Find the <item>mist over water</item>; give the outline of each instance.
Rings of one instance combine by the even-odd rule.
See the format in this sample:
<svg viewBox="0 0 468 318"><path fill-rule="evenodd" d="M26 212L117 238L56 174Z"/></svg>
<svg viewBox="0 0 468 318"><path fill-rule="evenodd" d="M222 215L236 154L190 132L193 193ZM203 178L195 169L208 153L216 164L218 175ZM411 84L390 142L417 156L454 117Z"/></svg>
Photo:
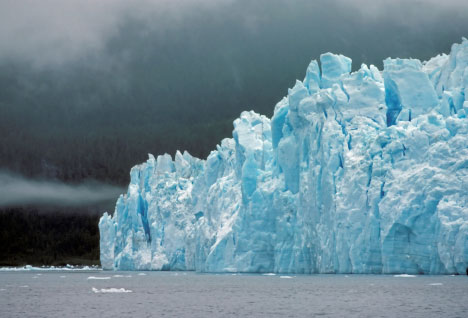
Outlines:
<svg viewBox="0 0 468 318"><path fill-rule="evenodd" d="M111 200L115 201L120 194L125 192L125 189L95 181L89 181L78 184L68 184L58 181L29 179L19 175L6 171L0 171L0 208L25 205L44 206L57 206L64 207L71 206L75 207L102 204Z"/></svg>

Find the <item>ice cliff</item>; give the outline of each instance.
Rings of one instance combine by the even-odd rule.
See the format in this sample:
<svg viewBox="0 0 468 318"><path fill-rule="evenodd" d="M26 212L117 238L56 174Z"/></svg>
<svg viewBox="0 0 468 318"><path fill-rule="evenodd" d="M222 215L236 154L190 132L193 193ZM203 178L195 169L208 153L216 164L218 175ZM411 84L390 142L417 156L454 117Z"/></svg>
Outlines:
<svg viewBox="0 0 468 318"><path fill-rule="evenodd" d="M233 138L223 140L206 160L196 159L186 152L149 158L147 162L132 168L128 192L119 198L113 216L105 213L99 223L100 233L101 262L104 269L137 270L194 270L204 272L358 273L465 273L468 265L468 41L464 38L461 44L454 44L449 55L439 55L424 63L416 59L385 59L383 72L372 66L362 65L359 71L351 73L351 58L329 53L320 56L320 65L313 60L308 67L304 81L299 81L277 105L271 119L253 112L244 112L234 122Z"/></svg>

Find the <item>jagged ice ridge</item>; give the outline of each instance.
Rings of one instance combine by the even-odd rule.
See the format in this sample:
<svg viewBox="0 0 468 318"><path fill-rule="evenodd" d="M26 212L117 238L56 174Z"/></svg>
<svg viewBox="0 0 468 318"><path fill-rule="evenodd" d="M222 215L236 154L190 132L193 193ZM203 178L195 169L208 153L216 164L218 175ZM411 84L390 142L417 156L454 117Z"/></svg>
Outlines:
<svg viewBox="0 0 468 318"><path fill-rule="evenodd" d="M119 197L113 217L105 212L99 223L100 234L101 264L104 269L135 270L193 270L205 272L351 273L429 273L434 274L465 273L468 265L468 41L464 38L461 44L454 44L449 55L439 55L424 63L414 59L385 59L383 71L362 64L360 71L351 73L351 58L329 53L320 56L321 69L315 60L308 67L304 81L299 81L276 106L272 119L252 112L244 112L234 122L233 138L223 140L205 161L186 153L177 152L173 161L168 153L155 158L150 154L147 162L132 168L128 192Z"/></svg>

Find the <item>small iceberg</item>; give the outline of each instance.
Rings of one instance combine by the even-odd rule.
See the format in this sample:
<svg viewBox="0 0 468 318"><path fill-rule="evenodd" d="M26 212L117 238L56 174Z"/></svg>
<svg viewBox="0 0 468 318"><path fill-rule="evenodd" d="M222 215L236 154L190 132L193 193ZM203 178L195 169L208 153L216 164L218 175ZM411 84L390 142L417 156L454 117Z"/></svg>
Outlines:
<svg viewBox="0 0 468 318"><path fill-rule="evenodd" d="M93 287L92 290L95 293L130 293L134 292L132 290L128 290L124 288L108 288L98 289Z"/></svg>
<svg viewBox="0 0 468 318"><path fill-rule="evenodd" d="M123 275L117 274L112 276L115 278L130 278L133 276L129 275Z"/></svg>
<svg viewBox="0 0 468 318"><path fill-rule="evenodd" d="M112 278L110 277L101 277L91 276L86 279L91 280L108 280Z"/></svg>
<svg viewBox="0 0 468 318"><path fill-rule="evenodd" d="M399 275L394 275L394 277L401 277L403 278L416 277L416 275L404 274L397 274Z"/></svg>

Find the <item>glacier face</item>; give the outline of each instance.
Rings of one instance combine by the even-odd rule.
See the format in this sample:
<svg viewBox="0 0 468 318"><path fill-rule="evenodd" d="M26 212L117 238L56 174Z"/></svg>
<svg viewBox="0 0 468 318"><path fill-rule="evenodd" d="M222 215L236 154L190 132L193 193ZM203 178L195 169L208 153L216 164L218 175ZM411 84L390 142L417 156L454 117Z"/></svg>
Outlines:
<svg viewBox="0 0 468 318"><path fill-rule="evenodd" d="M413 59L385 59L383 71L362 64L360 71L351 73L351 58L327 53L320 57L321 69L315 60L308 67L304 81L299 81L277 105L271 119L253 112L244 112L234 122L233 138L223 140L206 160L196 159L186 152L154 157L150 154L147 162L132 168L128 192L118 199L114 215L104 214L99 223L100 233L101 262L104 269L137 270L195 270L203 272L353 273L465 273L468 265L468 41L464 38L461 44L453 44L450 55L440 55L426 62Z"/></svg>

